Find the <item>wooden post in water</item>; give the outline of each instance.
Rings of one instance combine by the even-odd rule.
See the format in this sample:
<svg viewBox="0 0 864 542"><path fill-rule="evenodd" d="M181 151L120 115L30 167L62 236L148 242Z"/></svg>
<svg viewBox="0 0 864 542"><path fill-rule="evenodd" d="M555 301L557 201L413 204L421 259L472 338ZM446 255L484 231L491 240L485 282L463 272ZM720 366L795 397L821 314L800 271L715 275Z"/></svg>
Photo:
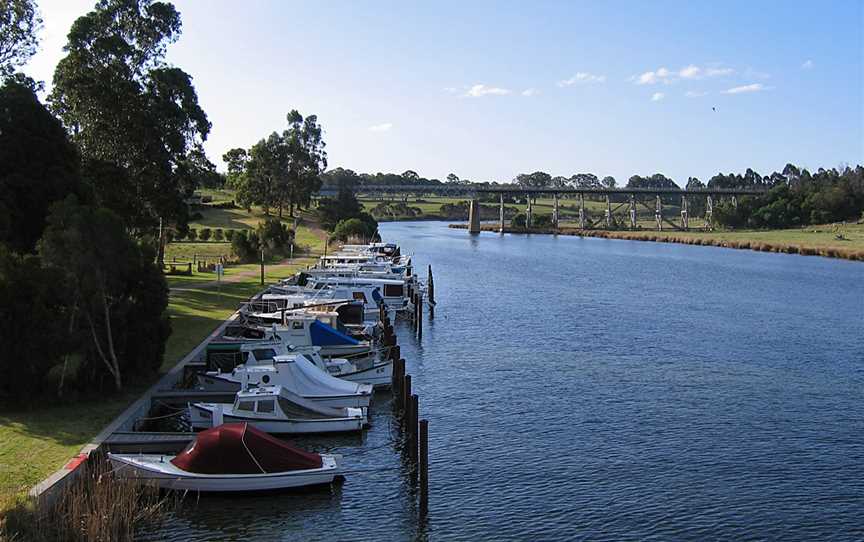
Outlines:
<svg viewBox="0 0 864 542"><path fill-rule="evenodd" d="M410 429L409 430L409 457L413 465L411 470L416 473L416 466L418 459L418 429L419 407L419 398L417 394L413 394L411 397L411 403L409 425Z"/></svg>
<svg viewBox="0 0 864 542"><path fill-rule="evenodd" d="M418 293L417 318L417 337L418 341L422 340L423 326L423 313L422 309L423 303L423 295Z"/></svg>
<svg viewBox="0 0 864 542"><path fill-rule="evenodd" d="M419 441L418 449L419 459L418 463L420 491L419 500L420 513L423 518L428 514L428 419L419 420Z"/></svg>
<svg viewBox="0 0 864 542"><path fill-rule="evenodd" d="M428 267L428 271L427 288L430 306L435 304L434 295L434 281L432 272L431 263Z"/></svg>
<svg viewBox="0 0 864 542"><path fill-rule="evenodd" d="M403 429L407 424L407 419L406 412L408 403L412 392L411 388L412 384L411 380L412 378L410 374L405 374L403 378L401 405L401 410Z"/></svg>

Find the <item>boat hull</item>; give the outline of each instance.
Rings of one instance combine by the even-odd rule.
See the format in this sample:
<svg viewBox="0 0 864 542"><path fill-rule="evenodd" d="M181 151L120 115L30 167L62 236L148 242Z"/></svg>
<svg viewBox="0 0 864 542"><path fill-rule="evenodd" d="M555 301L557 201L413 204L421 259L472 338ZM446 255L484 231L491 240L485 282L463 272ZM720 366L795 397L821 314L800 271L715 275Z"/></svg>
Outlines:
<svg viewBox="0 0 864 542"><path fill-rule="evenodd" d="M367 369L357 371L343 374L331 373L334 376L348 381L365 384L370 384L377 388L386 388L392 386L393 362L387 362L375 365Z"/></svg>
<svg viewBox="0 0 864 542"><path fill-rule="evenodd" d="M354 432L363 430L368 424L366 416L339 418L305 419L266 419L237 415L229 411L222 413L222 421L215 424L226 423L247 423L262 431L273 434L308 434ZM190 420L193 429L207 429L213 427L213 414L217 407L213 404L196 403L189 406Z"/></svg>
<svg viewBox="0 0 864 542"><path fill-rule="evenodd" d="M371 400L371 394L353 394L349 395L318 395L314 396L306 395L301 396L323 406L333 407L337 408L346 407L362 408L369 407ZM241 387L241 383L226 376L221 375L207 374L198 377L198 386L205 391L235 392L239 391Z"/></svg>
<svg viewBox="0 0 864 542"><path fill-rule="evenodd" d="M179 469L169 462L173 456L110 454L107 455L115 473L121 477L155 483L161 488L172 490L186 490L208 492L240 492L263 491L304 487L331 483L342 474L337 455L322 455L323 464L321 468L275 473L249 474L231 474L217 475L190 473ZM158 462L157 457L163 460Z"/></svg>

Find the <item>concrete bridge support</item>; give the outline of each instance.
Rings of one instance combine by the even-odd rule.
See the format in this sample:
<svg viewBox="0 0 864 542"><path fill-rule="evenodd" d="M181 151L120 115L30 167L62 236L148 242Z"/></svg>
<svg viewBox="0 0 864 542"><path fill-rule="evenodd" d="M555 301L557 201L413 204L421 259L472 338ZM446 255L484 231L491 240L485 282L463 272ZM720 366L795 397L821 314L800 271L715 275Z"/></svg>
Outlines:
<svg viewBox="0 0 864 542"><path fill-rule="evenodd" d="M526 225L526 228L531 228L532 222L532 198L530 194L528 194L527 199Z"/></svg>
<svg viewBox="0 0 864 542"><path fill-rule="evenodd" d="M505 216L504 199L504 195L500 193L499 223L499 233L504 233L505 227Z"/></svg>
<svg viewBox="0 0 864 542"><path fill-rule="evenodd" d="M629 206L630 228L633 230L635 230L637 226L637 215L636 208L635 195L630 194L629 199Z"/></svg>
<svg viewBox="0 0 864 542"><path fill-rule="evenodd" d="M689 228L689 219L688 204L688 200L686 196L682 196L681 201L681 213L682 227L686 232Z"/></svg>
<svg viewBox="0 0 864 542"><path fill-rule="evenodd" d="M655 217L658 231L662 231L663 227L662 225L663 221L662 208L662 202L661 197L659 194L656 196Z"/></svg>
<svg viewBox="0 0 864 542"><path fill-rule="evenodd" d="M611 203L609 195L607 193L606 198L605 222L607 229L612 229L613 225Z"/></svg>
<svg viewBox="0 0 864 542"><path fill-rule="evenodd" d="M478 199L471 199L469 207L469 234L479 234L481 230L480 225L480 205Z"/></svg>
<svg viewBox="0 0 864 542"><path fill-rule="evenodd" d="M709 230L713 229L713 198L711 195L707 195L706 207L705 218L705 229Z"/></svg>
<svg viewBox="0 0 864 542"><path fill-rule="evenodd" d="M559 225L559 205L558 194L553 194L553 211L552 218L553 228L558 229Z"/></svg>
<svg viewBox="0 0 864 542"><path fill-rule="evenodd" d="M580 229L585 229L586 218L585 214L584 201L584 194L579 192L579 219Z"/></svg>

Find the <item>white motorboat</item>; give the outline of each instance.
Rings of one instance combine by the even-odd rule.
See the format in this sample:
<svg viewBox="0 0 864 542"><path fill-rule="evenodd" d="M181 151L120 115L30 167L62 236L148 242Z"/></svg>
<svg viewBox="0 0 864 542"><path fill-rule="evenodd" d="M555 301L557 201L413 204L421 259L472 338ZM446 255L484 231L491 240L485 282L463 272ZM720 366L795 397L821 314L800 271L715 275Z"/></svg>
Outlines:
<svg viewBox="0 0 864 542"><path fill-rule="evenodd" d="M321 348L321 355L328 357L348 357L369 355L373 352L371 342L357 340L318 320L315 315L297 314L286 314L285 319L286 325L273 324L265 328L249 328L245 326L229 326L220 338L218 342L243 342L280 340L286 344L302 347L308 347L317 346Z"/></svg>
<svg viewBox="0 0 864 542"><path fill-rule="evenodd" d="M194 441L176 456L157 454L107 454L117 476L153 482L163 489L211 492L240 492L294 488L332 483L341 473L340 456L306 452L293 447L245 423L221 425L199 433Z"/></svg>
<svg viewBox="0 0 864 542"><path fill-rule="evenodd" d="M206 357L208 371L230 372L238 365L244 363L248 366L254 364L272 365L274 359L277 355L296 353L302 354L319 368L327 372L332 376L355 383L371 384L377 388L390 386L392 381L393 363L391 359L371 355L349 359L343 358L326 358L321 355L321 349L317 347L299 347L292 345L285 345L280 339L254 340L245 343L235 342L212 342L207 346Z"/></svg>
<svg viewBox="0 0 864 542"><path fill-rule="evenodd" d="M213 403L194 403L189 405L189 415L191 424L194 429L203 429L217 426L223 423L246 422L265 432L279 434L297 434L343 432L359 431L368 425L367 412L366 408L336 408L319 405L287 390L280 385L252 388L239 391L233 404Z"/></svg>
<svg viewBox="0 0 864 542"><path fill-rule="evenodd" d="M271 360L271 364L256 362L253 353L249 352L246 364L237 366L229 373L210 371L198 377L198 384L201 389L208 391L239 391L241 387L278 385L317 404L332 407L369 407L373 391L373 385L355 383L335 377L315 365L306 357L300 354L278 355Z"/></svg>

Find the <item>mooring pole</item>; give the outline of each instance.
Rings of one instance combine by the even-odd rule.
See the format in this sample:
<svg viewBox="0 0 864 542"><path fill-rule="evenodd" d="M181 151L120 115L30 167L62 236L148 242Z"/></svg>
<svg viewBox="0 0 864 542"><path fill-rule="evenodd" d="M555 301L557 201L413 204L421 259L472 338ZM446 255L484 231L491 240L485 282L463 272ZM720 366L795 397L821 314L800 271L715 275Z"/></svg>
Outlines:
<svg viewBox="0 0 864 542"><path fill-rule="evenodd" d="M419 398L417 394L413 394L411 397L411 418L409 421L410 426L409 437L410 438L409 445L409 454L412 464L412 471L416 473L416 466L418 459L418 434L419 402Z"/></svg>
<svg viewBox="0 0 864 542"><path fill-rule="evenodd" d="M428 512L428 419L419 420L419 451L419 478L420 488L419 503L421 516L425 517Z"/></svg>
<svg viewBox="0 0 864 542"><path fill-rule="evenodd" d="M407 425L406 420L407 416L406 416L408 404L410 397L412 393L412 378L410 374L405 374L403 377L402 395L401 404L402 418L403 428Z"/></svg>
<svg viewBox="0 0 864 542"><path fill-rule="evenodd" d="M428 273L427 288L430 307L430 312L432 309L432 305L436 304L435 303L434 296L434 281L432 272L431 263L428 267Z"/></svg>
<svg viewBox="0 0 864 542"><path fill-rule="evenodd" d="M420 341L422 340L423 328L423 313L422 309L423 303L423 297L422 293L418 294L417 319L417 340Z"/></svg>

